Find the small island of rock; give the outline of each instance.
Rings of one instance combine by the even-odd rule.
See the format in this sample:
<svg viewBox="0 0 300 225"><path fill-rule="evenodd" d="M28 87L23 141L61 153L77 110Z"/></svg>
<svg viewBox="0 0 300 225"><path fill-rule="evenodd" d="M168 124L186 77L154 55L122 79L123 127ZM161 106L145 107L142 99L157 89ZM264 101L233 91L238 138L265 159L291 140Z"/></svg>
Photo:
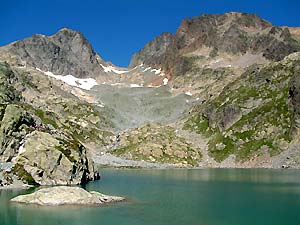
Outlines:
<svg viewBox="0 0 300 225"><path fill-rule="evenodd" d="M105 195L101 193L92 191L90 192L78 187L71 187L61 186L57 187L46 188L39 190L31 194L18 196L12 199L11 198L11 202L16 202L21 203L43 205L51 206L66 205L101 205L107 203L123 201L126 198L115 196L111 196Z"/></svg>

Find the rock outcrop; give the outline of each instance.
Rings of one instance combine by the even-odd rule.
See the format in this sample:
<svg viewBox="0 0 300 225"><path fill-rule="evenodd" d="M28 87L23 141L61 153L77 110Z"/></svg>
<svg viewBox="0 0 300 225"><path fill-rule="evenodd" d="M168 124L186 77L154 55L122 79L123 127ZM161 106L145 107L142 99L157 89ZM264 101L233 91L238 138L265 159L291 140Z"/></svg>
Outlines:
<svg viewBox="0 0 300 225"><path fill-rule="evenodd" d="M23 109L20 106L13 104L9 105L1 105L3 111L2 118L0 126L0 158L4 161L11 161L14 156L17 152L20 146L21 142L28 133L32 130L35 125L33 118Z"/></svg>
<svg viewBox="0 0 300 225"><path fill-rule="evenodd" d="M284 151L288 150L292 140L296 141L299 140L299 78L298 80L300 56L299 53L294 53L283 60L279 62L258 66L249 67L242 76L224 88L220 95L202 104L195 107L185 124L186 129L193 130L201 134L210 138L208 145L208 153L220 163L232 155L236 156L236 162L255 161L256 158L263 157L267 161L271 161L271 157L275 156Z"/></svg>
<svg viewBox="0 0 300 225"><path fill-rule="evenodd" d="M122 201L126 198L121 197L105 195L98 192L93 191L89 192L81 188L77 187L66 187L62 186L58 187L47 188L39 190L32 194L24 195L19 196L12 199L11 202L23 203L28 204L35 204L43 206L49 206L70 205L103 205L109 203Z"/></svg>
<svg viewBox="0 0 300 225"><path fill-rule="evenodd" d="M37 75L32 79L29 73L19 70L12 69L7 63L0 63L0 161L9 162L13 164L11 169L5 171L22 180L25 184L38 185L60 185L81 184L99 178L99 174L95 171L93 162L88 154L86 149L81 143L79 139L84 140L83 134L96 132L91 124L90 130L82 129L82 133L78 134L79 132L71 122L67 122L65 118L61 118L54 112L48 112L42 104L46 97L49 102L49 95L47 98L47 92ZM95 115L87 118L100 120ZM100 139L95 135L89 139ZM73 98L65 94L69 100ZM76 108L81 109L77 102ZM35 95L35 101L30 100ZM60 97L60 102L65 98ZM53 89L48 86L47 90ZM38 88L36 84L41 85ZM53 104L52 111L55 105ZM86 114L89 111L85 110ZM66 110L63 115L66 115ZM48 108L50 101L47 105ZM38 75L44 77L44 75ZM76 113L74 109L73 113Z"/></svg>
<svg viewBox="0 0 300 225"><path fill-rule="evenodd" d="M146 46L137 53L133 55L133 56L130 63L129 68L132 68L141 64L150 65L154 66L155 69L157 67L154 65L161 65L163 62L163 58L166 52L167 48L171 41L172 35L171 33L166 32L155 38L152 42L147 43Z"/></svg>
<svg viewBox="0 0 300 225"><path fill-rule="evenodd" d="M66 28L64 28L52 36L36 35L0 48L1 53L0 58L3 60L9 61L10 63L21 66L29 66L36 67L44 71L50 71L55 74L66 75L71 74L79 78L94 77L100 74L104 74L100 63L104 63L100 56L95 52L90 44L80 31L79 32Z"/></svg>
<svg viewBox="0 0 300 225"><path fill-rule="evenodd" d="M130 160L144 160L149 162L168 163L176 164L178 166L189 167L196 166L202 157L200 150L194 144L179 136L174 128L168 126L164 126L157 124L150 124L131 130L121 135L119 143L115 150L111 151L112 154L123 157Z"/></svg>
<svg viewBox="0 0 300 225"><path fill-rule="evenodd" d="M12 161L16 164L12 170L15 174L19 175L25 182L30 183L30 178L36 183L40 185L73 185L85 183L95 178L96 174L94 170L93 161L88 159L86 149L77 140L69 140L62 135L51 135L47 133L35 131L26 136L24 143L19 149L17 156Z"/></svg>
<svg viewBox="0 0 300 225"><path fill-rule="evenodd" d="M294 72L293 76L291 79L291 84L289 92L289 97L291 101L291 107L293 111L292 125L291 130L291 137L294 139L299 139L300 135L300 67L299 65L295 65L294 69L293 67L293 72Z"/></svg>
<svg viewBox="0 0 300 225"><path fill-rule="evenodd" d="M175 34L163 39L164 35L147 44L140 52L133 56L130 66L133 67L141 62L145 62L150 66L155 66L174 76L184 75L191 68L186 65L187 58L196 57L200 64L208 64L202 59L208 56L213 59L218 59L218 56L225 53L229 56L251 54L257 57L252 63L261 61L259 55L263 56L266 60L277 61L281 60L286 56L292 53L300 50L300 46L298 42L293 39L288 28L272 26L272 24L262 19L255 15L243 13L228 13L217 15L210 15L204 14L200 16L183 20L180 26ZM149 54L150 50L149 46L155 46L158 48L154 52L158 52L161 54Z"/></svg>

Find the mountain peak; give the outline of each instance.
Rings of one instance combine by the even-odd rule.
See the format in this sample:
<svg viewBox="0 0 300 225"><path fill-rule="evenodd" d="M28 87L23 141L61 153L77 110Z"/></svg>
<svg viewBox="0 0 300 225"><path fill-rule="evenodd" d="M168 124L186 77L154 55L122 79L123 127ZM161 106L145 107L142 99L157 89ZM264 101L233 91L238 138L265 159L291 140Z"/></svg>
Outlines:
<svg viewBox="0 0 300 225"><path fill-rule="evenodd" d="M64 27L60 29L54 34L51 36L58 36L60 35L71 36L79 35L83 37L85 36L79 31L71 29L67 27Z"/></svg>
<svg viewBox="0 0 300 225"><path fill-rule="evenodd" d="M223 14L203 14L199 16L184 19L174 35L171 35L168 39L156 38L145 46L139 53L133 56L130 66L134 67L141 61L150 66L155 66L163 69L168 75L183 74L186 69L186 55L192 55L205 58L209 61L214 60L222 54L232 58L250 54L255 56L259 61L263 56L265 60L277 61L281 60L286 56L293 52L300 50L300 44L295 42L287 28L278 27L274 26L269 22L259 17L258 15L239 12L230 12ZM149 46L156 46L155 51L151 52ZM151 54L159 51L162 54ZM159 46L162 46L160 50Z"/></svg>
<svg viewBox="0 0 300 225"><path fill-rule="evenodd" d="M62 32L79 32L77 31L76 31L70 28L66 27L63 27L60 29L59 30L57 33Z"/></svg>
<svg viewBox="0 0 300 225"><path fill-rule="evenodd" d="M10 60L9 55L12 55L14 59L18 59L19 61L13 64L23 64L23 62L30 66L38 68L44 71L50 71L55 74L64 75L72 74L73 75L80 78L88 77L92 77L96 74L101 74L102 69L99 64L103 62L103 61L95 51L89 42L82 33L65 27L61 29L56 33L50 36L40 35L33 35L33 36L20 41L15 42L10 45L1 48L6 50L7 55L3 56L0 56L0 59L5 60Z"/></svg>
<svg viewBox="0 0 300 225"><path fill-rule="evenodd" d="M192 29L192 30L204 28L209 28L213 29L214 28L223 29L227 27L232 26L233 24L246 29L248 28L254 30L263 30L269 27L273 27L271 23L259 17L258 15L239 12L230 12L223 14L202 14L199 16L189 18L183 20L181 25L178 30L181 32L185 32L188 29Z"/></svg>

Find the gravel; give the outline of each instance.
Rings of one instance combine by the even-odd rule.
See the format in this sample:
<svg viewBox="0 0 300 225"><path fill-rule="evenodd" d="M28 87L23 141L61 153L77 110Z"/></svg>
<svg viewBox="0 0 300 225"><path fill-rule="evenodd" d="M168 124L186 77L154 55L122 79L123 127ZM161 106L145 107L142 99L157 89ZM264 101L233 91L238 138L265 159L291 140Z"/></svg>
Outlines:
<svg viewBox="0 0 300 225"><path fill-rule="evenodd" d="M99 166L121 167L125 167L144 168L154 168L159 169L176 168L176 165L172 164L153 163L142 161L138 161L123 159L119 157L113 156L112 154L108 153L104 153L102 154L98 154L93 157L94 163Z"/></svg>

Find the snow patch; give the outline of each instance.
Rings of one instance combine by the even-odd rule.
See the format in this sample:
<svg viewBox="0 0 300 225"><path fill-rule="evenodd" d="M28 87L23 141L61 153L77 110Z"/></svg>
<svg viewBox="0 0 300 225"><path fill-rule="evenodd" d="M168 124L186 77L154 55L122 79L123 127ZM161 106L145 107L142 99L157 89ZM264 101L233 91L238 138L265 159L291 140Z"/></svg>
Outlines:
<svg viewBox="0 0 300 225"><path fill-rule="evenodd" d="M143 87L143 85L135 84L130 84L131 89L132 88L136 88Z"/></svg>
<svg viewBox="0 0 300 225"><path fill-rule="evenodd" d="M148 86L146 87L153 88L161 87L161 85L157 86L149 84L150 85L146 85Z"/></svg>
<svg viewBox="0 0 300 225"><path fill-rule="evenodd" d="M40 69L36 67L35 69L40 72L45 73L45 72Z"/></svg>
<svg viewBox="0 0 300 225"><path fill-rule="evenodd" d="M169 81L168 78L164 78L163 81L163 85L167 85Z"/></svg>
<svg viewBox="0 0 300 225"><path fill-rule="evenodd" d="M109 85L113 86L120 86L124 84L121 83L113 83Z"/></svg>
<svg viewBox="0 0 300 225"><path fill-rule="evenodd" d="M151 72L155 72L156 76L157 75L161 73L161 68L159 69L152 69Z"/></svg>
<svg viewBox="0 0 300 225"><path fill-rule="evenodd" d="M145 72L149 71L155 73L155 75L161 76L165 76L165 74L160 67L160 69L153 69L152 67L148 67L144 69L143 72Z"/></svg>
<svg viewBox="0 0 300 225"><path fill-rule="evenodd" d="M164 71L163 73L162 71L159 75L159 76L164 77L165 75Z"/></svg>
<svg viewBox="0 0 300 225"><path fill-rule="evenodd" d="M126 70L127 71L123 70L119 70L112 66L105 66L101 64L99 65L105 70L103 71L107 73L108 72L113 72L119 74L123 74L129 72Z"/></svg>
<svg viewBox="0 0 300 225"><path fill-rule="evenodd" d="M22 153L26 152L26 148L25 150L24 145L22 145L19 147L18 154L22 154Z"/></svg>
<svg viewBox="0 0 300 225"><path fill-rule="evenodd" d="M82 78L77 78L72 75L64 75L66 76L60 75L56 75L49 71L45 72L38 68L35 69L43 73L48 76L55 78L55 79L60 80L68 84L68 85L78 87L85 90L90 90L90 89L98 84L95 79L91 78L81 79Z"/></svg>
<svg viewBox="0 0 300 225"><path fill-rule="evenodd" d="M194 95L190 92L185 92L186 95L190 96Z"/></svg>
<svg viewBox="0 0 300 225"><path fill-rule="evenodd" d="M152 68L150 67L149 67L145 69L144 68L143 72L146 72Z"/></svg>

